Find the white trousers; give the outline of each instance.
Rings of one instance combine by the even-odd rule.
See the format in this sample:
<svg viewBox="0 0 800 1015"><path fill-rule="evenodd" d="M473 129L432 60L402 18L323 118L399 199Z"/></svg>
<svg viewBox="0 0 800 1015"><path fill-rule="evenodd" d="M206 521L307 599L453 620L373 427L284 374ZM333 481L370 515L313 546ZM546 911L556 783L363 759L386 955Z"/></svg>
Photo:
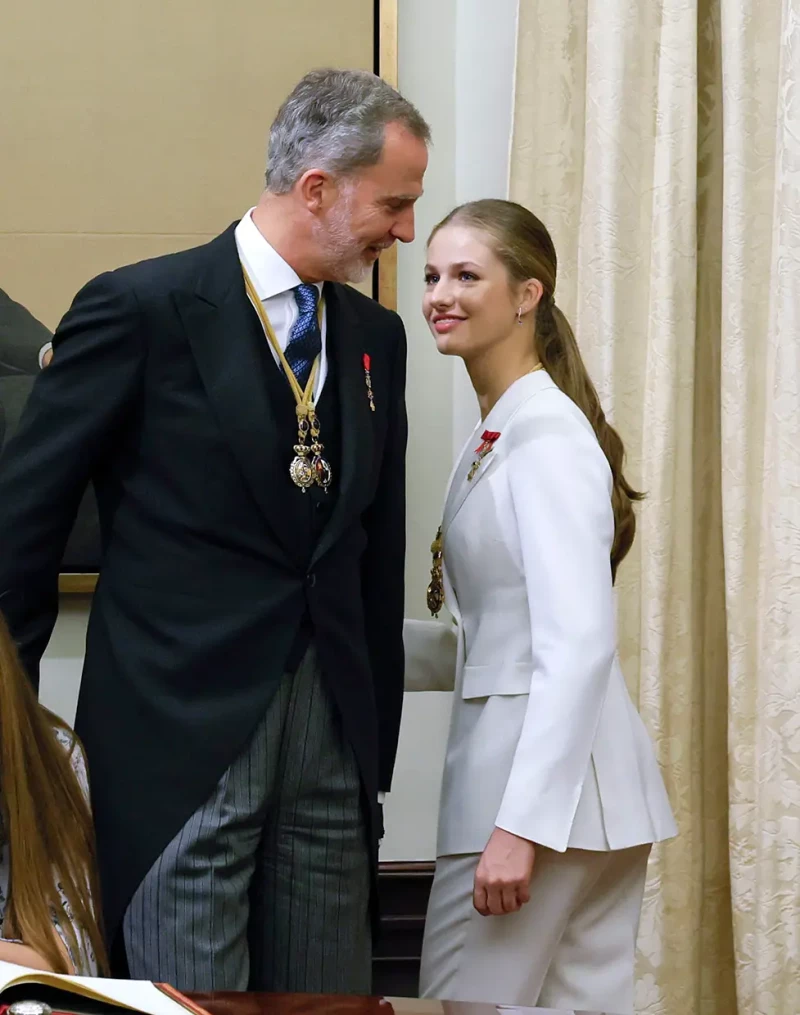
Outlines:
<svg viewBox="0 0 800 1015"><path fill-rule="evenodd" d="M427 998L573 1010L613 1012L622 1015L633 1013L635 950L650 844L619 851L599 852L571 849L562 854L537 845L530 901L517 913L482 918L473 907L473 882L480 854L439 857L426 920L420 983L421 995Z"/></svg>

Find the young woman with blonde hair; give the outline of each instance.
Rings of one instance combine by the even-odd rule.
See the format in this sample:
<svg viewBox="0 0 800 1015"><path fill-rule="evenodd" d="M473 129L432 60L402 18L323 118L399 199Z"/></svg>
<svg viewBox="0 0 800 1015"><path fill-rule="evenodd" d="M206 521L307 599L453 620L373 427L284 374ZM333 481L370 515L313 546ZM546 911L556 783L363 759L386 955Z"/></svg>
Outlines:
<svg viewBox="0 0 800 1015"><path fill-rule="evenodd" d="M445 603L458 623L453 710L442 788L437 867L426 925L421 981L425 997L625 1013L633 1010L635 945L650 845L675 834L675 825L651 743L627 690L618 659L612 584L635 534L634 502L640 498L623 473L624 445L604 414L570 326L555 301L556 251L545 227L531 212L512 202L489 200L458 207L436 228L429 242L423 310L441 353L462 357L475 390L481 418L453 472L434 554L428 605L436 615Z"/></svg>

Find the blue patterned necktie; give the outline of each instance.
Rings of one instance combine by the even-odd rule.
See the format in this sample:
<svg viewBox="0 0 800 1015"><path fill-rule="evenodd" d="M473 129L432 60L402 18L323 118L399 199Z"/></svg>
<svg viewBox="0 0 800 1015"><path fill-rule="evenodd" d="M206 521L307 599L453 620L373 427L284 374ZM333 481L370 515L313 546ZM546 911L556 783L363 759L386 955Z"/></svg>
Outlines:
<svg viewBox="0 0 800 1015"><path fill-rule="evenodd" d="M292 289L299 312L299 315L292 328L285 352L285 356L301 388L305 390L314 361L320 355L322 344L317 312L319 297L319 291L316 285L300 284Z"/></svg>

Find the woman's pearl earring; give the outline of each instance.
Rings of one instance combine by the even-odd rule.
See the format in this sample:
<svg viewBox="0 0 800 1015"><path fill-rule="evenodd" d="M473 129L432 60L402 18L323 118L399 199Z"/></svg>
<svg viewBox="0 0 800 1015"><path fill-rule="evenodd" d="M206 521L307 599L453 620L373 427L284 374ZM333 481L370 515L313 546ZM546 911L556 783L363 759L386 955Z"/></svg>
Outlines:
<svg viewBox="0 0 800 1015"><path fill-rule="evenodd" d="M517 324L520 325L522 324L522 317L523 311L521 305L518 309L517 314Z"/></svg>

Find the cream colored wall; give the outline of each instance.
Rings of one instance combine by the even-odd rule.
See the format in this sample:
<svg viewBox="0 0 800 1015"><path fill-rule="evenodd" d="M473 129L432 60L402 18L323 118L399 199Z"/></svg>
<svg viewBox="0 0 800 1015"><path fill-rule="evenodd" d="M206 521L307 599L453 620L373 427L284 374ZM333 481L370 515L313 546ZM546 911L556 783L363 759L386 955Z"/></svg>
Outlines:
<svg viewBox="0 0 800 1015"><path fill-rule="evenodd" d="M435 0L400 0L399 55L401 88L431 122L435 142L426 181L426 193L418 208L417 241L400 249L398 260L398 302L409 336L408 402L410 419L409 474L409 547L407 569L407 615L425 617L424 589L427 583L430 541L435 531L455 446L461 444L473 421L472 395L459 366L438 356L419 312L424 261L424 239L433 225L457 202L483 196L505 196L510 125L516 10L516 0ZM450 707L450 694L407 694L395 782L386 807L387 834L381 854L385 860L431 860L435 854L435 827L442 762ZM74 715L87 613L87 603L72 599L65 602L42 668L42 700L69 719Z"/></svg>
<svg viewBox="0 0 800 1015"><path fill-rule="evenodd" d="M138 0L134 3L99 3L95 0L24 0L4 22L0 37L0 92L3 108L0 124L0 286L52 328L66 310L75 291L102 270L203 242L216 235L256 200L262 186L266 128L283 98L302 74L320 64L373 69L373 0L294 0L290 3L266 3L253 0Z"/></svg>
<svg viewBox="0 0 800 1015"><path fill-rule="evenodd" d="M426 239L432 227L457 203L478 198L507 196L508 158L511 127L517 0L399 0L399 87L420 109L432 126L434 142L423 198L418 207L416 240L398 251L398 308L406 325L409 341L409 519L407 573L407 616L417 618L427 617L424 594L430 565L429 547L439 522L441 507L453 459L476 422L473 394L461 364L439 357L420 312ZM380 854L384 860L427 860L435 857L436 818L451 695L442 693L407 693L394 785L385 810L387 834Z"/></svg>

